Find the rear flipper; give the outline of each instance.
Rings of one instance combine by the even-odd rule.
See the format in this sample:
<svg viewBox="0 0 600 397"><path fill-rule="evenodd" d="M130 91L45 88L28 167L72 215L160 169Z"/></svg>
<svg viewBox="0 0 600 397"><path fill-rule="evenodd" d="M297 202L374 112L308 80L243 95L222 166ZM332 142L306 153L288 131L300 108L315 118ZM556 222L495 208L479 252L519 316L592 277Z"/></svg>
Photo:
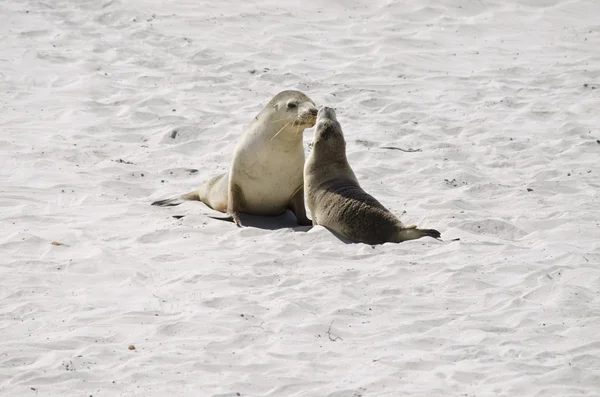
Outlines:
<svg viewBox="0 0 600 397"><path fill-rule="evenodd" d="M151 205L164 207L171 206L177 206L181 204L185 201L200 201L200 199L197 190L180 196L162 200L155 201Z"/></svg>
<svg viewBox="0 0 600 397"><path fill-rule="evenodd" d="M434 229L419 229L414 225L409 225L400 230L399 235L398 233L399 242L416 239L427 236L437 239L440 239L441 233Z"/></svg>

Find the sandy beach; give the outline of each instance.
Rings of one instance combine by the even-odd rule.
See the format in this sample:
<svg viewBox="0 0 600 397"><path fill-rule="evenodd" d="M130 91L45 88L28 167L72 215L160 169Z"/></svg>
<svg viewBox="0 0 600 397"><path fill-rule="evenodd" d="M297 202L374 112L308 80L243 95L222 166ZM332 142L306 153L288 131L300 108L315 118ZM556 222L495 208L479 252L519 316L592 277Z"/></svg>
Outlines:
<svg viewBox="0 0 600 397"><path fill-rule="evenodd" d="M600 396L600 2L593 0L290 1L224 2L137 0L1 0L0 5L0 353L0 397L69 396L330 397L503 396L507 397ZM301 90L319 106L334 106L346 137L348 159L362 187L407 223L440 230L444 241L425 238L394 245L345 244L323 227L296 227L291 214L244 229L207 217L220 214L195 201L164 209L149 203L198 188L205 179L227 170L239 135L274 94L287 89ZM315 131L304 133L306 154Z"/></svg>

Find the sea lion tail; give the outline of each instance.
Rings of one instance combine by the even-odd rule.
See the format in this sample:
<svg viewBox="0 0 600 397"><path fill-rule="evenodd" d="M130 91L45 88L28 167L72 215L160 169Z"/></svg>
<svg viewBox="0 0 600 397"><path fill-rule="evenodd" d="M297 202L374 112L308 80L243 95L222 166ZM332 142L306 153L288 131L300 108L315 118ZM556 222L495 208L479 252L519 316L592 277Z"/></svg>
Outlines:
<svg viewBox="0 0 600 397"><path fill-rule="evenodd" d="M398 236L400 242L403 241L417 239L427 236L437 239L441 238L441 233L434 229L419 229L414 225L410 225L404 227L399 231Z"/></svg>
<svg viewBox="0 0 600 397"><path fill-rule="evenodd" d="M171 198L155 201L151 205L164 207L171 206L177 206L181 204L185 201L201 201L197 190L189 193L179 196Z"/></svg>

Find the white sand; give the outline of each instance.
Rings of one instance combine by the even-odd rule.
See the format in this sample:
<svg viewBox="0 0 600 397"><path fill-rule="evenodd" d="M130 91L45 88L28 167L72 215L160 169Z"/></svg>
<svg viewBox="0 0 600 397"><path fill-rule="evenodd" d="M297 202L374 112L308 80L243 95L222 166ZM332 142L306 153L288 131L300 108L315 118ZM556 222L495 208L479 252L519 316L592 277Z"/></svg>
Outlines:
<svg viewBox="0 0 600 397"><path fill-rule="evenodd" d="M262 1L252 6L243 1L89 0L0 1L0 197L0 396L375 396L600 396L600 42L600 4L597 0L457 1ZM151 207L150 202L194 189L206 178L226 169L238 136L271 96L284 89L301 89L319 105L335 106L347 138L349 160L363 187L407 222L440 230L447 243L430 239L373 247L361 244L346 245L322 228L241 228L206 217L213 212L199 202L172 208ZM380 146L422 149L411 154ZM314 131L306 131L306 146Z"/></svg>

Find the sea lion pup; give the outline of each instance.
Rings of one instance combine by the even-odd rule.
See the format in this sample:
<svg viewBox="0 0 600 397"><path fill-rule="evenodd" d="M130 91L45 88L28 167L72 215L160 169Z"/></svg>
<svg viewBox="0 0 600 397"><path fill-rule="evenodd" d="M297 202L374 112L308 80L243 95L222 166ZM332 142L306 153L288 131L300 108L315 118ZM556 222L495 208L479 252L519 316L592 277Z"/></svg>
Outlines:
<svg viewBox="0 0 600 397"><path fill-rule="evenodd" d="M228 213L237 225L241 226L239 213L246 213L255 215L274 216L282 214L288 209L295 213L298 225L312 225L311 221L307 218L304 203L303 180L303 167L305 159L303 144L303 131L314 126L318 110L312 100L302 92L290 90L278 93L254 119L243 133L235 149L229 172L215 176L204 182L198 190L173 198L157 201L151 204L161 206L172 206L181 204L184 200L194 200L201 201L214 210Z"/></svg>
<svg viewBox="0 0 600 397"><path fill-rule="evenodd" d="M406 226L377 200L362 189L346 158L346 145L341 127L332 108L322 107L318 113L312 149L307 159L304 170L304 186L306 201L311 213L314 225L321 225L352 241L374 245L389 242L400 242L427 236L439 238L441 234L435 229L417 229L415 225Z"/></svg>

